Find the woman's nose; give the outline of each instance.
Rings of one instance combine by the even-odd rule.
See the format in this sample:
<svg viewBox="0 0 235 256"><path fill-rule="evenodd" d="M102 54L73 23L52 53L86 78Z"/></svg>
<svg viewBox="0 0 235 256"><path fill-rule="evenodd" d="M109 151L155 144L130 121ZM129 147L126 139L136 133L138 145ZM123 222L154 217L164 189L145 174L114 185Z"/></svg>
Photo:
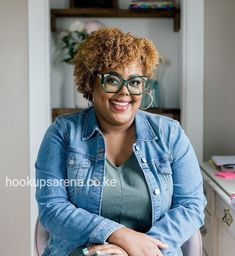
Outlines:
<svg viewBox="0 0 235 256"><path fill-rule="evenodd" d="M122 95L130 95L129 91L125 82L124 82L119 92L118 93Z"/></svg>

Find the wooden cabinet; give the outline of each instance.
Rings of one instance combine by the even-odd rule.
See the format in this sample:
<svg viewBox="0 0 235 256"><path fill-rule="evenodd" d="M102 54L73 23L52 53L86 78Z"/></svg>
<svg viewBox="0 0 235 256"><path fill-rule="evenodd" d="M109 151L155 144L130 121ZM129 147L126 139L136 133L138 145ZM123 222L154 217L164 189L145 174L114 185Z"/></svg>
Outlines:
<svg viewBox="0 0 235 256"><path fill-rule="evenodd" d="M235 244L235 240L230 234L228 231L221 222L218 222L218 254L216 255L221 256L234 256L235 254L235 250L234 248Z"/></svg>
<svg viewBox="0 0 235 256"><path fill-rule="evenodd" d="M220 196L216 195L216 207L217 229L218 234L217 238L217 242L218 256L234 256L235 254L235 206L234 209L223 200Z"/></svg>
<svg viewBox="0 0 235 256"><path fill-rule="evenodd" d="M145 111L150 112L152 113L164 115L172 118L176 120L180 121L180 109L170 109L154 108L150 108ZM71 108L53 108L52 111L52 120L54 120L57 116L62 115L68 114L81 111L81 109Z"/></svg>
<svg viewBox="0 0 235 256"><path fill-rule="evenodd" d="M204 256L235 256L235 205L232 205L229 195L235 191L235 180L228 180L220 178L214 175L216 170L211 167L208 163L204 163L201 165L204 182L204 192L207 199L208 203L205 210L205 225L201 229L203 245Z"/></svg>

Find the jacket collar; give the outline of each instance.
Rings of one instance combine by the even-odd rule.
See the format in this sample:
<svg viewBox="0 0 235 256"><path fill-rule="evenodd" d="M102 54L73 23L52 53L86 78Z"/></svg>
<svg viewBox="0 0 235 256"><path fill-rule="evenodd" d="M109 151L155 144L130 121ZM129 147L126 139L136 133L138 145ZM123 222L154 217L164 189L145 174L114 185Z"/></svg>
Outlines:
<svg viewBox="0 0 235 256"><path fill-rule="evenodd" d="M158 139L158 138L149 121L147 117L148 117L148 114L145 112L141 110L138 110L136 116L135 120L136 130L136 134L137 140L150 141Z"/></svg>
<svg viewBox="0 0 235 256"><path fill-rule="evenodd" d="M150 141L155 140L158 138L149 121L147 118L147 113L141 110L138 110L135 119L136 130L136 134L137 140ZM97 132L102 133L99 127L94 107L88 108L90 109L85 110L85 120L83 128L83 135L81 139L86 140L90 138Z"/></svg>
<svg viewBox="0 0 235 256"><path fill-rule="evenodd" d="M92 137L96 132L100 132L101 133L98 123L94 107L91 107L84 111L85 115L85 119L83 127L83 131L82 140L86 140Z"/></svg>

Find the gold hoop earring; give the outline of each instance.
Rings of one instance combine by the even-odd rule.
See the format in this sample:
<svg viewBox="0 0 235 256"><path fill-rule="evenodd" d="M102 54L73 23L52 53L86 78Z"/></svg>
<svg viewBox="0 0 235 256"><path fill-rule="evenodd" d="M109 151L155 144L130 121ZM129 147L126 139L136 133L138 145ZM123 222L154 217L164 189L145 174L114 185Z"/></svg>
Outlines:
<svg viewBox="0 0 235 256"><path fill-rule="evenodd" d="M153 102L153 98L152 94L147 91L146 90L143 94L141 102L141 105L144 97L144 94L148 95L150 98L150 103L146 106L142 106L138 107L142 110L145 110L149 108L151 107L149 106L151 106Z"/></svg>

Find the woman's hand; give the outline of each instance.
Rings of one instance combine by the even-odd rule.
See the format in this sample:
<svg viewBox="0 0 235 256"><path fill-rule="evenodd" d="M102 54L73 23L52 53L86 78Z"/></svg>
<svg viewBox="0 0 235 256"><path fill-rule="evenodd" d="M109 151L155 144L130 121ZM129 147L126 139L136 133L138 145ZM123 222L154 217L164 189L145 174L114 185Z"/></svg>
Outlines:
<svg viewBox="0 0 235 256"><path fill-rule="evenodd" d="M88 250L89 252L88 256L95 252L97 252L97 255L103 255L108 254L116 256L129 256L125 251L125 250L118 246L114 244L112 244L106 243L108 244L96 245L89 246Z"/></svg>
<svg viewBox="0 0 235 256"><path fill-rule="evenodd" d="M160 249L164 249L168 248L168 245L158 240L139 232L124 227L117 230L112 234L108 237L108 242L115 244L119 246L125 250L129 256L162 256Z"/></svg>

